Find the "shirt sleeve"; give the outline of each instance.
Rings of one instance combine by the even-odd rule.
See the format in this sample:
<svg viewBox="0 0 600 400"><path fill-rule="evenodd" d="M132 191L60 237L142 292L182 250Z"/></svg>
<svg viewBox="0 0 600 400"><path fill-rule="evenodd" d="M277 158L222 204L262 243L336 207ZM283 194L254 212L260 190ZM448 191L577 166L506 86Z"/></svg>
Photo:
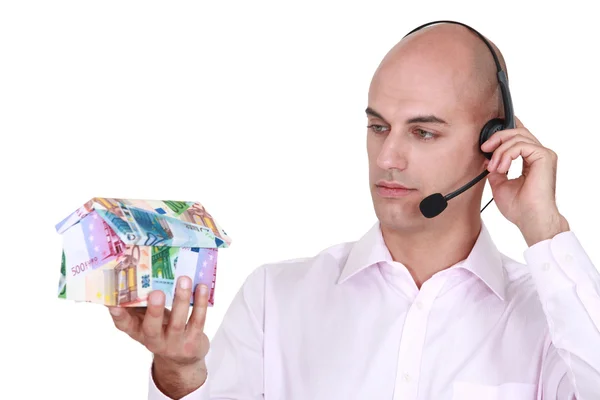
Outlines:
<svg viewBox="0 0 600 400"><path fill-rule="evenodd" d="M209 351L206 357L207 373L207 378L204 385L180 400L234 400L238 399L251 400L264 400L263 373L264 293L264 284L265 274L264 267L260 267L251 273L235 296L223 318L222 322L210 343ZM148 400L175 400L164 395L156 386L150 371L148 394Z"/></svg>
<svg viewBox="0 0 600 400"><path fill-rule="evenodd" d="M600 399L600 273L593 264L572 231L565 231L549 239L537 243L525 250L524 257L531 271L549 328L549 336L543 361L542 374L540 379L541 399L572 400L585 400Z"/></svg>

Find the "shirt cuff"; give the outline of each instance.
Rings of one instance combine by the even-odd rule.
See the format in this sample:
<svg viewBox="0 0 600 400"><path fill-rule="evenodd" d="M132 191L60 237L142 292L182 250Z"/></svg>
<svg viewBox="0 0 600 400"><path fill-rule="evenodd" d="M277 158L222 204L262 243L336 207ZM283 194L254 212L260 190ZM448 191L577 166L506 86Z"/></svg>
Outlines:
<svg viewBox="0 0 600 400"><path fill-rule="evenodd" d="M565 290L575 292L596 326L600 327L600 273L591 261L573 231L564 231L551 238L537 243L528 248L524 253L524 258L529 267L537 288L541 300L545 307L549 300Z"/></svg>

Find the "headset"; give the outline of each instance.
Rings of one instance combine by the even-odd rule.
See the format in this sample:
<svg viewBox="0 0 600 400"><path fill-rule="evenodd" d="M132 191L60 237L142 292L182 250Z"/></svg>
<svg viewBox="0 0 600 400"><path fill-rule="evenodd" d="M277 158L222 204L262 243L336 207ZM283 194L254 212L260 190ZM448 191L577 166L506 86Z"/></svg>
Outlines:
<svg viewBox="0 0 600 400"><path fill-rule="evenodd" d="M457 24L465 27L473 32L486 44L492 55L497 69L497 78L501 90L504 113L504 119L500 118L495 118L488 121L483 127L480 133L479 140L480 150L489 161L492 157L493 152L482 152L481 145L485 142L495 133L501 130L516 128L512 100L509 88L507 74L502 68L494 49L485 37L473 28L463 23L450 20L440 20L424 24L414 29L404 36L405 37L423 28L434 24L445 23ZM444 196L440 193L433 194L423 199L420 204L420 210L424 217L428 218L432 218L440 214L446 209L449 200L457 196L473 186L486 176L490 172L486 169L485 171L459 189ZM492 202L493 197L481 211L481 212Z"/></svg>

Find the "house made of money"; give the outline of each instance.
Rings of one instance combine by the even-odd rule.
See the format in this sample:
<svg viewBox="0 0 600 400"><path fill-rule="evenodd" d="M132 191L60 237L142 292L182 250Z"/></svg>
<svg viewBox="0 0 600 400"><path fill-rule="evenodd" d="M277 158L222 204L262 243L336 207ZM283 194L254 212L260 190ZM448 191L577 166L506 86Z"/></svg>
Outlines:
<svg viewBox="0 0 600 400"><path fill-rule="evenodd" d="M218 250L231 245L231 239L201 204L197 202L103 198L93 198L56 225L56 229L63 239L62 255L58 293L59 298L81 302L87 302L126 307L147 305L147 297L152 290L160 290L165 293L168 307L172 302L175 281L182 275L190 276L194 288L202 282L210 288L209 307L214 305ZM193 295L189 302L193 305Z"/></svg>

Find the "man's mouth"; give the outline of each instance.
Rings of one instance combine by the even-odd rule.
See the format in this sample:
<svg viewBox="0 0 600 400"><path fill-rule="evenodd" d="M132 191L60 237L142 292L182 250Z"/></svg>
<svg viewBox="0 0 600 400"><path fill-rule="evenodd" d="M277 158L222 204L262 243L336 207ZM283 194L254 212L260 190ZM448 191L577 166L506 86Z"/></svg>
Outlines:
<svg viewBox="0 0 600 400"><path fill-rule="evenodd" d="M395 182L387 181L378 181L376 184L376 190L378 194L382 197L390 198L394 198L403 197L411 194L417 190L415 189L409 188L401 184Z"/></svg>

